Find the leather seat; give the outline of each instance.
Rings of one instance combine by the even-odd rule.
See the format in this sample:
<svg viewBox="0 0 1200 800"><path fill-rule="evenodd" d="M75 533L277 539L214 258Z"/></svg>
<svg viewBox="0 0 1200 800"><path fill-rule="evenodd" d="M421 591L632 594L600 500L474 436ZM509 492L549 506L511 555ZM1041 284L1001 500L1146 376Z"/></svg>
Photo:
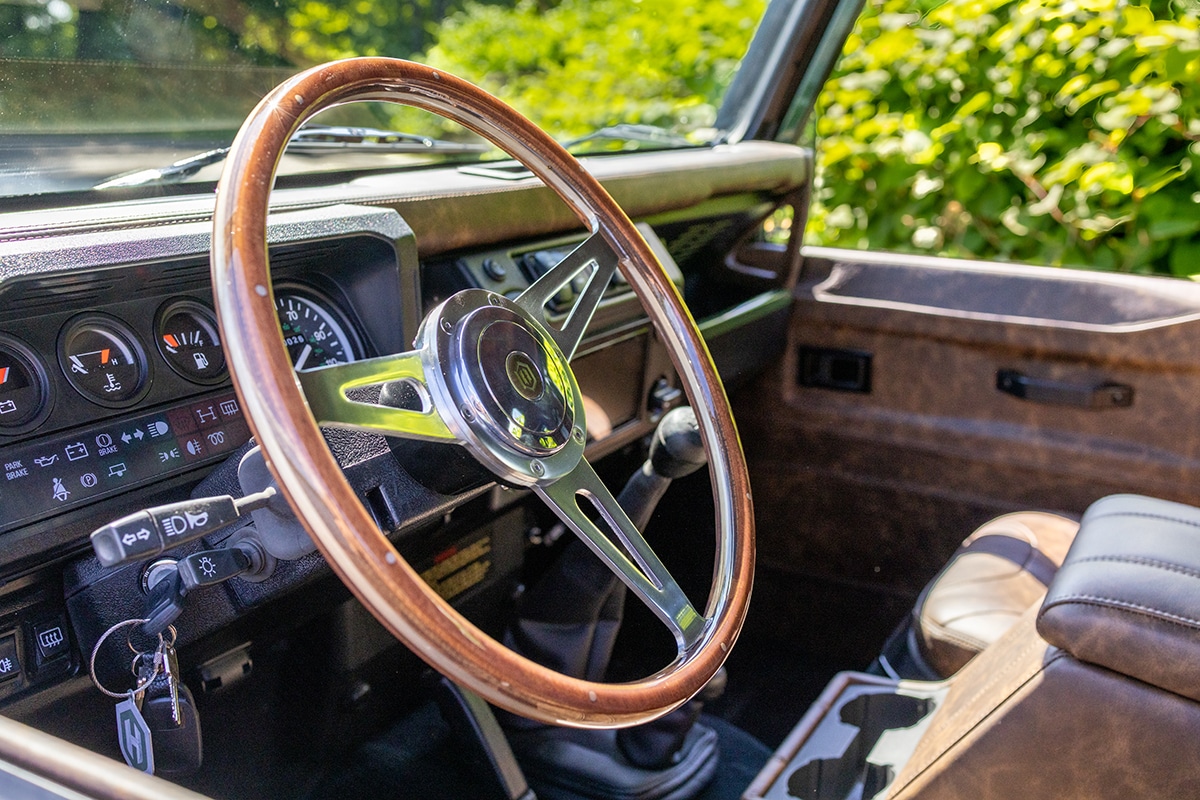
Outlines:
<svg viewBox="0 0 1200 800"><path fill-rule="evenodd" d="M1200 508L1141 496L1117 495L1098 500L1085 513L1082 526L1043 603L1024 614L1009 631L951 680L913 753L886 791L887 800L1129 800L1198 797L1200 774Z"/></svg>
<svg viewBox="0 0 1200 800"><path fill-rule="evenodd" d="M1060 567L1079 528L1079 523L1056 514L1022 511L995 518L972 533L918 598L908 635L908 653L929 678L944 678L954 674L981 651L999 639L1015 622L1044 597L1048 585Z"/></svg>

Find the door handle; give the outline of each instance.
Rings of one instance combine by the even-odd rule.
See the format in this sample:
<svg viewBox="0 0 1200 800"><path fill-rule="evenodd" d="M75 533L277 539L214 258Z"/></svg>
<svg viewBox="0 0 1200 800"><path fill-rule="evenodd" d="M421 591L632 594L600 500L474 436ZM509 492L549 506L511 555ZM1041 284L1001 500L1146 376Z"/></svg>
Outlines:
<svg viewBox="0 0 1200 800"><path fill-rule="evenodd" d="M997 389L1020 399L1043 404L1067 406L1088 409L1100 409L1132 406L1134 391L1132 386L1108 381L1090 384L1074 383L1029 376L1015 370L1003 369L997 372L996 383Z"/></svg>

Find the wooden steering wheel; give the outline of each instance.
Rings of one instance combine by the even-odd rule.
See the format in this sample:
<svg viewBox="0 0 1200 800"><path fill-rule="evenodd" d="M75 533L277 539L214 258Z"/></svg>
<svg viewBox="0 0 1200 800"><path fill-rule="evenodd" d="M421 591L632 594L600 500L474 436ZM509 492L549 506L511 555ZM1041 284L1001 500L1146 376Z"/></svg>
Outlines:
<svg viewBox="0 0 1200 800"><path fill-rule="evenodd" d="M754 571L753 515L746 467L726 396L705 344L679 295L633 224L594 178L548 135L501 101L459 78L414 62L362 57L314 67L281 84L253 110L234 141L218 187L212 247L214 297L230 370L254 435L286 498L334 570L384 626L435 669L502 708L542 722L580 727L619 727L648 721L682 704L704 686L723 663L744 621ZM584 243L514 300L475 288L461 291L428 313L412 351L295 373L282 340L269 274L266 229L268 198L281 154L294 131L321 109L354 101L389 101L439 113L486 138L515 158L556 192L592 233ZM459 443L503 481L532 489L674 633L679 654L656 675L629 683L596 683L564 676L516 654L471 624L431 590L390 544L349 486L317 426L337 426L430 441ZM633 288L669 351L699 420L716 498L716 565L705 613L698 613L584 457L585 408L569 363L617 265ZM352 401L347 389L406 380L423 400L419 411ZM562 326L551 324L545 304L576 276L587 283ZM599 526L581 507L581 497L608 523Z"/></svg>

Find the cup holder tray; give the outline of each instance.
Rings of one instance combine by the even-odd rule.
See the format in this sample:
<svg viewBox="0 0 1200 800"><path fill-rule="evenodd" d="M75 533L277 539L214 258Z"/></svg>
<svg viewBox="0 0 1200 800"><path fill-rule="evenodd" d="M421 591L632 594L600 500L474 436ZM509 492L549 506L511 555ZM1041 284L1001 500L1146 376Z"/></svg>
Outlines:
<svg viewBox="0 0 1200 800"><path fill-rule="evenodd" d="M863 673L839 672L787 738L742 797L746 800L868 800L882 796L915 748L946 688L944 684L895 681Z"/></svg>

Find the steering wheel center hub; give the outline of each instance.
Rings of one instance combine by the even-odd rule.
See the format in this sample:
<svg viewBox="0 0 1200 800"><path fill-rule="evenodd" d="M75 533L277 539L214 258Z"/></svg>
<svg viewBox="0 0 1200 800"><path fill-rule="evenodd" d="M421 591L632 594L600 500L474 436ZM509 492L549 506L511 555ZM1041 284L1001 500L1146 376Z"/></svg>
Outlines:
<svg viewBox="0 0 1200 800"><path fill-rule="evenodd" d="M472 335L479 326L473 318L466 326L472 337L461 344L466 351L474 341L475 361L472 372L479 377L482 386L476 385L476 392L491 420L504 429L514 446L535 455L546 455L557 451L569 440L574 419L573 381L568 378L569 372L553 351L547 348L536 331L504 314L482 310L476 313L483 324L477 338Z"/></svg>
<svg viewBox="0 0 1200 800"><path fill-rule="evenodd" d="M545 329L532 319L524 309L503 297L480 290L468 290L452 296L426 320L425 337L436 351L442 387L429 386L435 395L444 394L446 406L459 410L451 424L483 463L508 480L525 485L567 474L583 455L582 437L573 436L575 429L584 427L582 397L564 354Z"/></svg>

